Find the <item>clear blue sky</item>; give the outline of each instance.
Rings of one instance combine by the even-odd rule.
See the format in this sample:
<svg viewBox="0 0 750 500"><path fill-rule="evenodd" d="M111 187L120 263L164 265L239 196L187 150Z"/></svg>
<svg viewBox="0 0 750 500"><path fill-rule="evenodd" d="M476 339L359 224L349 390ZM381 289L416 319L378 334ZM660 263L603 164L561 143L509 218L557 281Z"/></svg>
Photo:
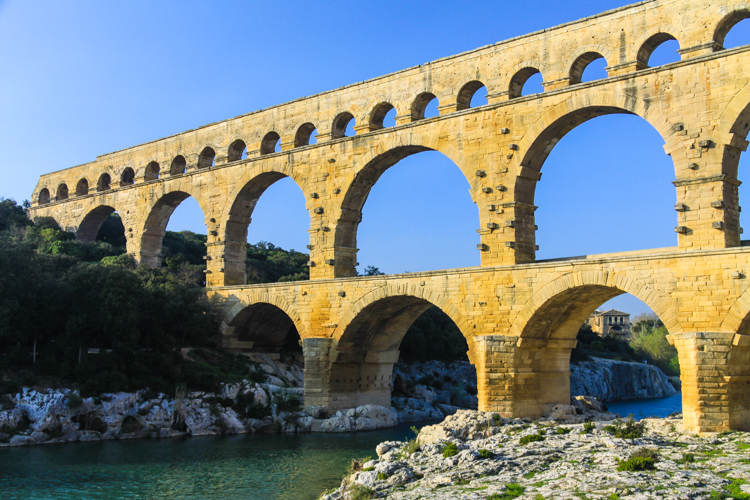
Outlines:
<svg viewBox="0 0 750 500"><path fill-rule="evenodd" d="M377 76L618 7L628 2L608 0L500 2L360 1L356 2L226 1L48 1L0 0L0 65L3 69L0 97L0 196L21 200L29 198L40 174L94 160L96 156L266 107ZM537 191L539 259L675 245L674 172L659 135L644 121L632 116L608 116L589 121L566 136L550 155ZM383 176L368 198L359 232L359 262L392 273L478 265L478 214L468 192L469 185L455 165L439 153L423 153L400 162ZM269 241L285 248L303 249L308 242L309 219L302 194L291 180L274 184L258 203L249 233L249 242ZM191 198L177 209L168 229L206 232L200 209ZM750 30L744 20L727 37L727 47L750 42ZM646 307L634 298L619 298L606 305L637 313ZM675 45L666 44L653 56L652 65L676 60ZM604 77L603 61L586 71L589 78Z"/></svg>

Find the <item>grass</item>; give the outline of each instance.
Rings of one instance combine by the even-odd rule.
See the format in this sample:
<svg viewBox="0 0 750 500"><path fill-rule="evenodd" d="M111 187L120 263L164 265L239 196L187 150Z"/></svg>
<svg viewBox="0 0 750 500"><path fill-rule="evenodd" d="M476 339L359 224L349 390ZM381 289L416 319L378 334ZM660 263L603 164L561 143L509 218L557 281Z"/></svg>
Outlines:
<svg viewBox="0 0 750 500"><path fill-rule="evenodd" d="M519 440L519 444L522 445L526 445L532 442L535 442L544 441L544 437L538 434L531 434L533 435L528 435L523 437Z"/></svg>
<svg viewBox="0 0 750 500"><path fill-rule="evenodd" d="M633 420L629 420L625 422L617 421L614 424L605 426L604 429L615 437L625 439L634 439L641 438L645 431L645 423L637 423Z"/></svg>
<svg viewBox="0 0 750 500"><path fill-rule="evenodd" d="M596 425L592 422L585 422L583 426L583 430L578 433L582 435L585 434L589 434L593 432L596 428Z"/></svg>
<svg viewBox="0 0 750 500"><path fill-rule="evenodd" d="M684 464L693 463L695 462L695 458L694 454L690 453L683 453L683 454L682 458L676 461L677 463Z"/></svg>
<svg viewBox="0 0 750 500"><path fill-rule="evenodd" d="M357 484L354 484L349 490L350 494L349 499L352 500L370 500L374 497L374 492L371 488Z"/></svg>
<svg viewBox="0 0 750 500"><path fill-rule="evenodd" d="M506 491L502 494L494 494L486 497L486 500L511 500L521 496L526 488L517 483L508 483L505 485Z"/></svg>
<svg viewBox="0 0 750 500"><path fill-rule="evenodd" d="M384 481L388 479L388 474L384 473L378 473L376 477L378 480L382 480Z"/></svg>

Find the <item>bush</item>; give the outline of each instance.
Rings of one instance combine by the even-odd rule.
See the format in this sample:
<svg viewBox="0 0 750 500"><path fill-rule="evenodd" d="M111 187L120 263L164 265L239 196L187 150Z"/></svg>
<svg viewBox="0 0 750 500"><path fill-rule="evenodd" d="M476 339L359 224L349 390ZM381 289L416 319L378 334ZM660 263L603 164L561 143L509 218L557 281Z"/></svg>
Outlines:
<svg viewBox="0 0 750 500"><path fill-rule="evenodd" d="M352 500L370 500L374 497L374 492L371 488L358 484L353 484L349 489L350 494L349 499Z"/></svg>
<svg viewBox="0 0 750 500"><path fill-rule="evenodd" d="M579 433L582 434L589 434L593 432L596 428L596 425L592 422L585 422L583 426L583 430Z"/></svg>
<svg viewBox="0 0 750 500"><path fill-rule="evenodd" d="M634 439L641 438L645 431L645 423L636 423L634 420L630 419L624 423L617 421L613 424L605 426L604 429L615 437L625 439Z"/></svg>
<svg viewBox="0 0 750 500"><path fill-rule="evenodd" d="M695 458L694 454L690 453L683 453L683 455L681 459L677 460L677 463L685 464L689 463L693 463L695 462Z"/></svg>
<svg viewBox="0 0 750 500"><path fill-rule="evenodd" d="M302 402L298 396L293 394L291 395L287 393L278 393L274 395L273 402L277 407L278 412L298 412L301 410Z"/></svg>
<svg viewBox="0 0 750 500"><path fill-rule="evenodd" d="M456 443L448 443L443 449L442 453L444 458L447 458L452 457L458 454L458 448Z"/></svg>
<svg viewBox="0 0 750 500"><path fill-rule="evenodd" d="M525 491L525 487L524 487L517 483L508 483L505 485L506 489L502 495L500 494L494 494L486 497L486 500L511 500L521 496Z"/></svg>
<svg viewBox="0 0 750 500"><path fill-rule="evenodd" d="M479 452L479 458L482 459L488 459L494 457L494 454L490 451L486 449L481 449Z"/></svg>
<svg viewBox="0 0 750 500"><path fill-rule="evenodd" d="M654 470L656 462L659 460L659 454L654 450L644 448L640 448L629 455L628 459L619 463L617 469L619 471L628 471L632 472L637 471Z"/></svg>
<svg viewBox="0 0 750 500"><path fill-rule="evenodd" d="M382 480L384 481L388 479L388 475L385 473L378 473L376 477L377 477L378 480Z"/></svg>
<svg viewBox="0 0 750 500"><path fill-rule="evenodd" d="M81 407L83 403L83 399L78 393L72 392L68 394L68 409L75 410Z"/></svg>
<svg viewBox="0 0 750 500"><path fill-rule="evenodd" d="M544 441L544 437L538 434L533 434L522 437L519 441L519 445L526 445L532 442L537 442Z"/></svg>
<svg viewBox="0 0 750 500"><path fill-rule="evenodd" d="M569 434L572 430L572 428L557 427L555 432L556 434L561 435Z"/></svg>

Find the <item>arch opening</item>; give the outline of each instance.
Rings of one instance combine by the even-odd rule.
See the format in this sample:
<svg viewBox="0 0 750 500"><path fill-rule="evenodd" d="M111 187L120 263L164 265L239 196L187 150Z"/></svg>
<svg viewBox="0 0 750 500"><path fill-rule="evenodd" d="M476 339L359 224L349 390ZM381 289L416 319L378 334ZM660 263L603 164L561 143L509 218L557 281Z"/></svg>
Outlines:
<svg viewBox="0 0 750 500"><path fill-rule="evenodd" d="M434 117L439 115L437 108L439 104L437 97L433 94L429 92L422 92L414 100L411 107L411 113L412 121L422 120L421 119Z"/></svg>
<svg viewBox="0 0 750 500"><path fill-rule="evenodd" d="M186 171L186 161L183 155L177 155L173 160L170 167L170 175L175 175L184 174Z"/></svg>
<svg viewBox="0 0 750 500"><path fill-rule="evenodd" d="M159 163L155 161L151 161L145 168L144 179L146 181L155 180L160 178L160 167Z"/></svg>
<svg viewBox="0 0 750 500"><path fill-rule="evenodd" d="M231 162L242 160L247 158L247 150L245 142L240 139L237 139L230 144L227 157L228 161Z"/></svg>
<svg viewBox="0 0 750 500"><path fill-rule="evenodd" d="M310 216L305 206L304 194L294 180L279 172L266 172L255 177L244 185L233 201L224 230L225 253L227 257L224 274L226 284L237 284L309 280L308 255L294 249L303 248L309 243ZM264 201L257 207L262 196ZM279 220L283 220L285 224L279 224Z"/></svg>
<svg viewBox="0 0 750 500"><path fill-rule="evenodd" d="M475 80L467 83L460 89L457 95L457 110L469 109L470 108L487 104L486 91L485 85L481 81ZM484 92L480 91L484 88Z"/></svg>
<svg viewBox="0 0 750 500"><path fill-rule="evenodd" d="M135 174L134 170L129 167L124 169L120 177L120 186L134 185Z"/></svg>
<svg viewBox="0 0 750 500"><path fill-rule="evenodd" d="M392 394L397 407L403 402L400 397L409 396L407 386L403 380L394 380L393 373L394 364L399 360L401 347L407 334L422 315L441 318L460 333L462 345L456 348L469 350L464 336L452 319L428 300L410 295L397 295L382 298L364 307L344 329L338 341L336 359L331 365L330 374L331 403L329 408L334 410L367 404L375 404L390 408ZM460 394L461 402L452 400L450 394L451 380L435 380L433 386L447 393L447 403L458 403L465 407L476 407L476 398L467 394ZM433 331L418 331L423 337L442 333ZM467 365L466 369L475 373L473 367ZM397 386L392 392L395 381Z"/></svg>
<svg viewBox="0 0 750 500"><path fill-rule="evenodd" d="M543 79L542 75L539 69L534 67L526 67L516 72L509 84L509 97L510 99L542 92L544 89L540 86Z"/></svg>
<svg viewBox="0 0 750 500"><path fill-rule="evenodd" d="M208 168L215 165L215 160L216 154L213 148L209 147L205 147L201 152L198 159L198 163L197 168Z"/></svg>
<svg viewBox="0 0 750 500"><path fill-rule="evenodd" d="M667 327L648 305L619 287L583 281L583 284L559 286L559 291L534 308L530 318L520 330L521 337L544 340L543 347L520 347L516 355L522 359L530 358L532 369L538 373L540 391L538 395L545 413L552 405L569 402L572 397L583 395L597 397L605 402L641 398L672 398L661 403L672 408L669 413L681 410L680 382L667 376L680 376L678 352L669 342ZM570 373L577 373L590 369L588 365L595 357L655 366L659 369L634 367L633 370L646 370L642 375L651 381L646 387L632 377L609 381L607 390L585 384L585 377L577 376L571 380Z"/></svg>
<svg viewBox="0 0 750 500"><path fill-rule="evenodd" d="M750 21L746 20L750 18L750 9L740 9L730 13L721 20L717 26L714 36L714 40L721 49L728 49L738 47L750 43Z"/></svg>
<svg viewBox="0 0 750 500"><path fill-rule="evenodd" d="M530 238L540 247L536 251L530 247L527 251L541 259L676 246L674 205L676 201L675 172L671 158L664 153L662 136L649 123L626 109L598 106L579 109L558 119L539 134L522 159L522 166L539 173L516 177L515 200L537 208L526 213L528 218L516 231L516 238Z"/></svg>
<svg viewBox="0 0 750 500"><path fill-rule="evenodd" d="M317 139L315 137L316 128L314 124L308 122L301 125L298 129L295 135L294 147L300 147L309 145L317 143Z"/></svg>
<svg viewBox="0 0 750 500"><path fill-rule="evenodd" d="M111 178L109 174L105 173L100 176L98 181L97 184L97 191L102 192L100 191L105 191L111 189L110 185L111 183Z"/></svg>
<svg viewBox="0 0 750 500"><path fill-rule="evenodd" d="M48 189L47 188L43 188L39 193L38 198L38 204L42 205L45 204L49 204L50 202L50 193Z"/></svg>
<svg viewBox="0 0 750 500"><path fill-rule="evenodd" d="M269 303L261 302L247 306L239 313L233 319L228 330L225 334L224 344L225 348L247 352L292 354L301 362L302 349L300 345L300 335L293 320L281 308Z"/></svg>
<svg viewBox="0 0 750 500"><path fill-rule="evenodd" d="M96 241L99 234L100 230L105 222L116 211L113 207L105 205L101 205L88 212L80 224L76 232L76 238L81 241L90 242ZM122 233L124 239L124 228L123 226Z"/></svg>
<svg viewBox="0 0 750 500"><path fill-rule="evenodd" d="M261 155L271 154L280 151L280 135L274 131L272 131L267 133L261 141L260 152Z"/></svg>
<svg viewBox="0 0 750 500"><path fill-rule="evenodd" d="M441 153L422 146L400 146L379 155L365 165L345 190L341 217L337 224L334 241L337 247L353 249L340 257L342 275L355 275L357 264L377 266L388 274L472 266L480 264L476 245L479 238L475 230L479 215L468 191L469 185L463 173L451 159ZM452 200L451 203L435 203L435 199ZM400 168L390 169L398 163Z"/></svg>
<svg viewBox="0 0 750 500"><path fill-rule="evenodd" d="M391 104L387 102L383 102L376 105L373 109L370 115L370 129L375 130L395 126L395 113L396 115L395 107ZM388 120L386 121L387 116Z"/></svg>
<svg viewBox="0 0 750 500"><path fill-rule="evenodd" d="M570 84L575 84L605 78L608 76L604 68L608 65L606 60L599 52L586 52L576 59L570 69Z"/></svg>
<svg viewBox="0 0 750 500"><path fill-rule="evenodd" d="M353 135L353 128L356 122L353 115L348 112L342 112L336 116L333 122L331 135L333 139L340 138Z"/></svg>
<svg viewBox="0 0 750 500"><path fill-rule="evenodd" d="M58 187L56 191L56 197L55 195L56 200L64 200L68 198L68 189L67 184L63 183L58 186Z"/></svg>
<svg viewBox="0 0 750 500"><path fill-rule="evenodd" d="M88 194L89 188L87 179L83 178L84 179L79 180L76 186L76 196L84 196Z"/></svg>
<svg viewBox="0 0 750 500"><path fill-rule="evenodd" d="M671 34L662 32L653 35L645 41L639 49L637 55L637 61L643 67L654 67L679 61L681 58L677 51L680 49L679 43L675 37Z"/></svg>

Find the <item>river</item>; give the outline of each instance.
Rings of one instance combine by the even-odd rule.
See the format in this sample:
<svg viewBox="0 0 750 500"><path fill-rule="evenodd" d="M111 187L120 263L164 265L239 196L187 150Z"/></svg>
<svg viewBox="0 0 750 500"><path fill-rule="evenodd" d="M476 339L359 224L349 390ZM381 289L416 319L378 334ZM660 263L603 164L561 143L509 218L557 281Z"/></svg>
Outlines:
<svg viewBox="0 0 750 500"><path fill-rule="evenodd" d="M304 500L317 498L325 489L337 487L351 459L375 455L374 448L380 441L401 440L414 437L407 424L395 428L368 432L335 434L212 436L155 440L107 441L101 442L48 445L0 449L0 496L4 499L66 500L123 499L287 499ZM662 417L681 409L681 394L668 398L614 402L608 404L610 410L625 415L633 413L637 419L652 415Z"/></svg>

